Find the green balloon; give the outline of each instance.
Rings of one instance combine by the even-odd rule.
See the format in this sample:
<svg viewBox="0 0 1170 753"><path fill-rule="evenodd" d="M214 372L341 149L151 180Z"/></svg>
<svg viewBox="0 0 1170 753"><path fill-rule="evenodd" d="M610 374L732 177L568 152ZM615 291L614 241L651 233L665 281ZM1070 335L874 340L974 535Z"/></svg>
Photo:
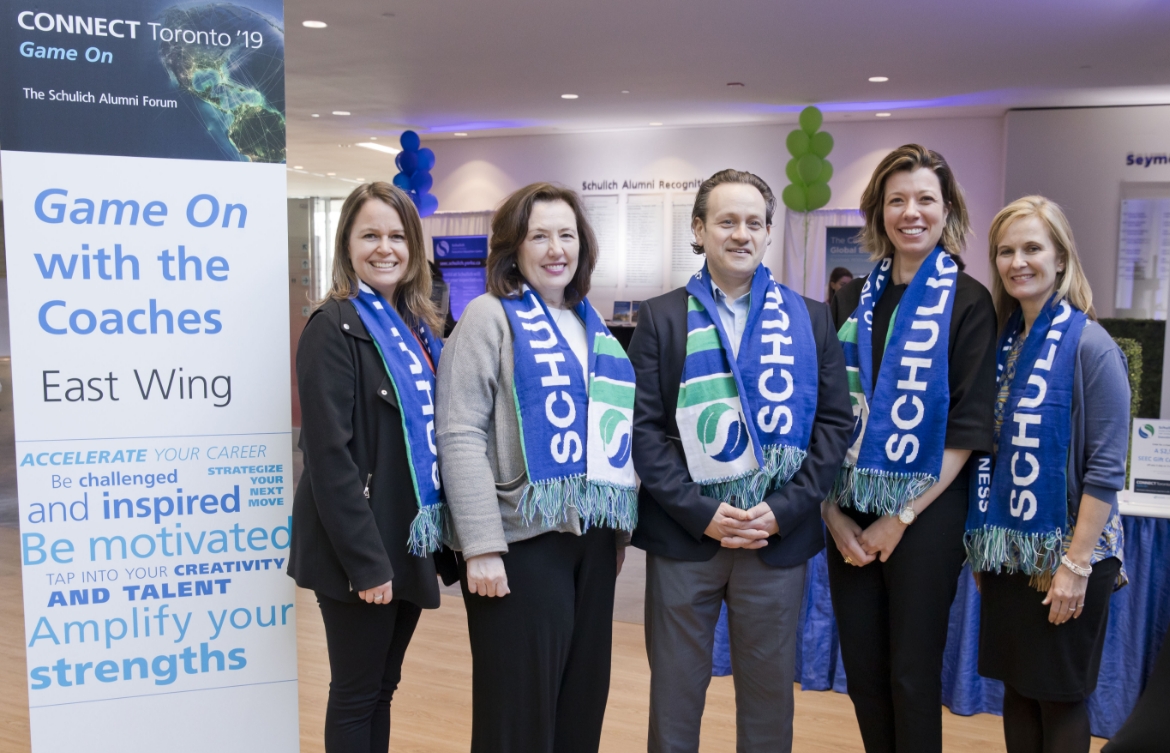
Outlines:
<svg viewBox="0 0 1170 753"><path fill-rule="evenodd" d="M821 158L813 154L807 154L799 158L798 163L798 171L803 183L807 185L816 181L821 173L823 161Z"/></svg>
<svg viewBox="0 0 1170 753"><path fill-rule="evenodd" d="M788 161L785 171L790 182L794 184L802 185L806 182L799 176L798 167L801 158L794 157Z"/></svg>
<svg viewBox="0 0 1170 753"><path fill-rule="evenodd" d="M815 183L805 188L805 193L807 197L807 204L810 211L824 207L829 201L831 197L831 191L828 185L824 183Z"/></svg>
<svg viewBox="0 0 1170 753"><path fill-rule="evenodd" d="M810 141L808 134L801 130L794 130L787 136L786 143L787 149L793 157L800 157L809 153Z"/></svg>
<svg viewBox="0 0 1170 753"><path fill-rule="evenodd" d="M823 116L820 110L812 105L802 110L799 116L799 121L801 129L810 136L817 132L823 121Z"/></svg>
<svg viewBox="0 0 1170 753"><path fill-rule="evenodd" d="M833 173L833 168L831 163L827 160L822 160L823 166L820 174L814 182L821 183L828 183L832 177Z"/></svg>
<svg viewBox="0 0 1170 753"><path fill-rule="evenodd" d="M819 132L810 136L810 151L817 156L822 158L826 157L831 151L834 145L833 137L828 132Z"/></svg>
<svg viewBox="0 0 1170 753"><path fill-rule="evenodd" d="M790 184L784 188L782 195L782 199L786 207L797 212L804 212L808 210L808 204L804 188L795 184Z"/></svg>

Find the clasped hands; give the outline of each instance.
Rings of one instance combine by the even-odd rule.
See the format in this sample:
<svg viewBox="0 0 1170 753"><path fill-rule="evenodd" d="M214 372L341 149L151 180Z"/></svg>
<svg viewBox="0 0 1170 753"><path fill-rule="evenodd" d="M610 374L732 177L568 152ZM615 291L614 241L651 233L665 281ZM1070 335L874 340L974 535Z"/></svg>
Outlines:
<svg viewBox="0 0 1170 753"><path fill-rule="evenodd" d="M896 516L888 515L880 518L864 529L852 519L831 502L824 502L822 510L822 515L840 553L847 563L859 567L867 565L879 558L881 562L886 562L899 543L907 527Z"/></svg>
<svg viewBox="0 0 1170 753"><path fill-rule="evenodd" d="M737 508L724 502L719 507L704 532L708 536L719 541L723 547L732 548L758 549L766 546L768 537L779 533L778 523L768 503L762 502L747 510Z"/></svg>

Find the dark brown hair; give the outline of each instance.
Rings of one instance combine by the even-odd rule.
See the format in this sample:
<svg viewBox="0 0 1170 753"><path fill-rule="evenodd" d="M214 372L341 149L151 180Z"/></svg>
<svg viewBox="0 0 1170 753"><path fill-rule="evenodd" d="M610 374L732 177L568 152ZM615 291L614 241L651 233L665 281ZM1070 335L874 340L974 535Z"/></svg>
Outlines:
<svg viewBox="0 0 1170 753"><path fill-rule="evenodd" d="M776 206L776 198L767 183L757 176L749 172L730 169L725 169L716 173L702 183L698 191L692 211L692 227L696 218L706 224L709 195L714 188L720 185L732 183L749 185L756 188L764 198L766 209L766 225L771 226L773 216ZM701 244L691 242L694 254L702 255L704 250Z"/></svg>
<svg viewBox="0 0 1170 753"><path fill-rule="evenodd" d="M336 234L331 286L322 302L329 299L345 301L357 297L359 281L350 255L349 238L356 216L368 200L380 200L396 211L402 223L409 254L405 273L395 289L395 300L390 302L407 323L414 327L423 322L439 337L443 331L443 324L430 298L432 283L418 212L408 195L390 183L378 181L364 184L353 190L342 205Z"/></svg>
<svg viewBox="0 0 1170 753"><path fill-rule="evenodd" d="M578 195L570 189L544 182L532 184L518 190L507 197L493 215L491 226L492 235L487 261L487 291L501 298L519 297L520 287L524 279L516 262L521 246L527 235L533 206L538 202L565 202L572 210L576 219L579 241L579 253L576 273L565 289L565 304L573 307L586 297L591 287L591 276L597 262L598 250L595 236L588 222Z"/></svg>
<svg viewBox="0 0 1170 753"><path fill-rule="evenodd" d="M879 163L862 195L860 207L865 216L865 225L859 235L862 246L870 252L872 260L876 261L894 255L894 246L887 234L884 224L884 203L886 182L891 175L898 172L912 172L922 168L930 169L938 178L947 215L940 243L947 252L955 256L964 249L970 225L962 191L944 157L939 153L916 144L908 144L893 150Z"/></svg>

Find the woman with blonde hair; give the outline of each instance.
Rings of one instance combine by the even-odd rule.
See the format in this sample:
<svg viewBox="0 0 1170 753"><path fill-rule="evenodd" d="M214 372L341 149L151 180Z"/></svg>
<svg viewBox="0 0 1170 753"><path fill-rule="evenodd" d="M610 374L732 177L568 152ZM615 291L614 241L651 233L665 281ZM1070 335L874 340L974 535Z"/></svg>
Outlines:
<svg viewBox="0 0 1170 753"><path fill-rule="evenodd" d="M1095 318L1091 290L1082 269L1069 223L1058 205L1040 196L1027 196L1008 205L993 220L989 234L991 262L996 271L992 290L1000 329L998 355L999 387L995 405L995 445L990 472L979 473L965 539L970 564L982 587L979 674L1004 681L1004 727L1008 753L1085 753L1091 745L1086 700L1096 686L1112 591L1127 583L1122 563L1122 528L1116 498L1125 481L1130 395L1126 358Z"/></svg>
<svg viewBox="0 0 1170 753"><path fill-rule="evenodd" d="M968 456L991 450L995 320L990 295L981 284L961 271L956 261L969 230L964 198L949 165L939 153L912 144L895 149L880 162L862 196L863 242L877 264L870 274L842 288L830 302L845 353L857 426L833 495L821 507L826 526L830 586L848 684L866 751L942 751L941 672L950 610L964 559L963 532L967 514Z"/></svg>
<svg viewBox="0 0 1170 753"><path fill-rule="evenodd" d="M325 748L328 753L384 752L389 745L391 699L399 681L404 655L423 609L440 606L433 552L439 548L444 510L433 438L433 397L441 344L434 334L442 327L430 299L431 282L418 214L407 195L389 183L375 182L357 187L344 202L339 218L331 290L308 322L299 342L296 365L302 415L301 445L305 468L295 495L288 572L301 587L315 591L325 628L331 677L325 724Z"/></svg>

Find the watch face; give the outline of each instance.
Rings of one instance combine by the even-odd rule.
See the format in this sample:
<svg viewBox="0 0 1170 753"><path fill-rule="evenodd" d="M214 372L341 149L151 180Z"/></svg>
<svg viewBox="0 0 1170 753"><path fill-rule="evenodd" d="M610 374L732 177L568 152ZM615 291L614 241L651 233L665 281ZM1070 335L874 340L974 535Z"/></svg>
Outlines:
<svg viewBox="0 0 1170 753"><path fill-rule="evenodd" d="M905 508L899 515L900 520L907 525L911 524L916 519L916 515L913 509L909 508Z"/></svg>

